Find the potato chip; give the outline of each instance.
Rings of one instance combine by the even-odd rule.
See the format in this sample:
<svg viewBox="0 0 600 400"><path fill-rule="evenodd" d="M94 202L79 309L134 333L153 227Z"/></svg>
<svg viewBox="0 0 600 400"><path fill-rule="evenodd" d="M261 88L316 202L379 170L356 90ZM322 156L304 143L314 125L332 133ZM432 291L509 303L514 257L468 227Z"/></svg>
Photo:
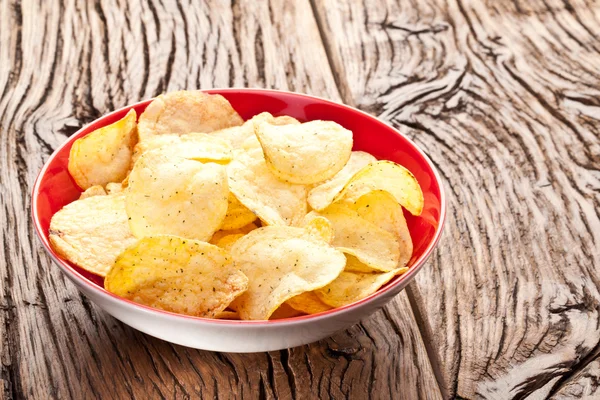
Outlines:
<svg viewBox="0 0 600 400"><path fill-rule="evenodd" d="M61 257L86 270L100 276L105 276L113 264L117 256L127 247L137 242L129 228L127 215L125 211L125 200L122 194L102 195L90 197L72 202L53 215L49 230L49 239L53 248Z"/></svg>
<svg viewBox="0 0 600 400"><path fill-rule="evenodd" d="M315 291L316 296L322 301L332 307L341 307L345 305L350 304L366 297L376 292L382 286L388 282L397 275L400 275L408 271L408 268L401 268L384 273L369 273L351 272L345 271L340 274L338 278L328 285Z"/></svg>
<svg viewBox="0 0 600 400"><path fill-rule="evenodd" d="M224 310L219 313L214 317L217 319L235 320L239 320L240 319L238 313L234 311L230 310Z"/></svg>
<svg viewBox="0 0 600 400"><path fill-rule="evenodd" d="M322 287L334 280L344 268L346 260L344 254L320 240L316 240L302 228L279 226L270 226L257 229L238 240L231 249L231 254L235 264L249 279L249 289L233 302L232 308L239 312L241 319L267 320L277 308L287 300L302 293Z"/></svg>
<svg viewBox="0 0 600 400"><path fill-rule="evenodd" d="M230 257L224 250L204 242L167 235L156 235L143 238L120 254L105 279L104 283L106 290L137 303L172 312L195 316L212 318L218 315L238 296L245 291L248 285L248 278L241 272L233 267Z"/></svg>
<svg viewBox="0 0 600 400"><path fill-rule="evenodd" d="M122 183L111 182L107 184L106 185L106 192L109 194L115 194L123 192L124 187L123 187Z"/></svg>
<svg viewBox="0 0 600 400"><path fill-rule="evenodd" d="M420 215L424 205L424 199L422 191L418 182L409 170L402 166L391 161L379 161L368 165L355 174L334 201L343 200L353 202L366 193L375 190L383 190L388 192L395 198L397 202L408 210L412 215Z"/></svg>
<svg viewBox="0 0 600 400"><path fill-rule="evenodd" d="M346 256L346 265L344 270L350 272L374 273L378 273L382 271L380 271L369 266L365 264L360 261L354 256L349 254L345 254Z"/></svg>
<svg viewBox="0 0 600 400"><path fill-rule="evenodd" d="M293 308L286 303L284 303L272 313L269 319L274 320L292 318L304 315L304 313Z"/></svg>
<svg viewBox="0 0 600 400"><path fill-rule="evenodd" d="M326 180L332 177L342 169L348 161L351 153L353 143L352 132L332 121L320 121L316 120L300 124L278 126L263 122L256 126L255 133L262 147L267 165L272 173L282 180L287 182L299 184L312 184Z"/></svg>
<svg viewBox="0 0 600 400"><path fill-rule="evenodd" d="M324 241L329 244L333 241L334 235L333 227L331 223L327 218L319 216L313 216L307 220L303 227L307 230L307 232L316 238Z"/></svg>
<svg viewBox="0 0 600 400"><path fill-rule="evenodd" d="M287 300L285 304L287 304L296 310L300 311L307 314L314 314L326 311L331 309L332 307L322 302L316 294L312 291L301 294L293 297Z"/></svg>
<svg viewBox="0 0 600 400"><path fill-rule="evenodd" d="M241 237L245 236L245 234L241 233L236 233L238 234L233 234L227 235L218 240L217 244L216 245L221 248L225 249L226 251L230 251L233 246Z"/></svg>
<svg viewBox="0 0 600 400"><path fill-rule="evenodd" d="M233 157L232 149L228 141L205 133L191 133L182 135L172 134L168 134L153 136L142 142L139 142L135 147L132 159L135 164L138 158L147 151L160 148L165 153L173 154L187 159L205 162L211 162L228 163Z"/></svg>
<svg viewBox="0 0 600 400"><path fill-rule="evenodd" d="M136 127L136 112L132 108L124 118L114 123L98 129L74 142L70 151L68 166L69 172L79 187L85 189L95 185L105 185L110 182L122 181L127 175L131 164L132 152L137 140Z"/></svg>
<svg viewBox="0 0 600 400"><path fill-rule="evenodd" d="M246 234L253 230L258 228L257 224L251 223L241 228L230 230L220 230L215 233L210 240L209 243L216 245L222 238L229 235L240 234Z"/></svg>
<svg viewBox="0 0 600 400"><path fill-rule="evenodd" d="M202 132L207 133L233 126L242 125L243 120L226 99L220 95L212 95L193 90L189 91L184 90L161 95L154 99L140 116L138 127L140 141L146 141L150 136L165 134L185 134L193 132Z"/></svg>
<svg viewBox="0 0 600 400"><path fill-rule="evenodd" d="M269 170L266 166L261 149L255 149L248 152L239 154L227 167L230 191L235 195L240 202L269 225L297 225L307 212L306 195L307 191L305 186L292 184L280 181Z"/></svg>
<svg viewBox="0 0 600 400"><path fill-rule="evenodd" d="M90 187L83 192L81 194L79 198L80 200L83 199L90 197L101 195L105 195L107 194L104 188L100 185L95 185Z"/></svg>
<svg viewBox="0 0 600 400"><path fill-rule="evenodd" d="M243 143L252 138L260 148L260 145L254 133L255 125L265 121L275 125L300 124L297 120L291 117L286 116L278 117L273 117L269 112L265 112L258 114L246 121L243 125L224 129L212 132L211 135L227 140L234 149L242 148Z"/></svg>
<svg viewBox="0 0 600 400"><path fill-rule="evenodd" d="M225 230L229 230L238 229L251 223L257 219L256 215L240 202L234 194L230 191L228 198L228 206L226 216L220 229Z"/></svg>
<svg viewBox="0 0 600 400"><path fill-rule="evenodd" d="M379 227L359 216L357 212L343 204L335 203L321 212L311 211L304 220L308 221L317 216L321 216L327 218L333 226L334 238L331 245L348 254L354 255L362 262L374 269L381 271L390 271L398 268L399 250L395 235Z"/></svg>
<svg viewBox="0 0 600 400"><path fill-rule="evenodd" d="M161 148L144 153L136 163L129 177L129 186L126 192L126 207L132 232L137 237L141 237L160 234L170 234L192 239L207 241L219 229L226 215L228 203L227 177L225 167L214 163L203 163L161 153Z"/></svg>
<svg viewBox="0 0 600 400"><path fill-rule="evenodd" d="M352 208L363 218L396 236L400 253L398 266L405 266L411 258L413 250L412 240L403 213L402 208L391 194L385 191L377 190L365 194L358 198L355 203L348 205Z"/></svg>
<svg viewBox="0 0 600 400"><path fill-rule="evenodd" d="M308 195L308 204L315 210L323 210L333 202L335 198L342 190L354 174L370 163L377 162L376 158L368 153L360 151L353 151L347 163L337 174L327 181L311 189Z"/></svg>

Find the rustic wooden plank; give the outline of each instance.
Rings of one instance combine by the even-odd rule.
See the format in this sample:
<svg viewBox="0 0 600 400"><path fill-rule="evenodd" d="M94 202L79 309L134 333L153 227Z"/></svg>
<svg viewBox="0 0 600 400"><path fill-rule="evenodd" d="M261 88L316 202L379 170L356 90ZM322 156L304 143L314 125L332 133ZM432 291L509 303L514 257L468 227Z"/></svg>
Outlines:
<svg viewBox="0 0 600 400"><path fill-rule="evenodd" d="M45 255L29 222L30 192L35 176L51 152L82 125L111 110L170 89L238 86L257 86L300 91L339 100L339 95L308 1L237 2L135 1L114 0L77 2L73 0L40 2L0 0L0 129L0 213L2 241L0 259L7 261L0 268L0 334L2 398L235 398L239 397L278 398L330 397L335 398L440 398L439 392L405 293L399 296L389 307L350 329L318 343L286 351L247 355L211 353L175 346L140 333L111 318L79 294Z"/></svg>
<svg viewBox="0 0 600 400"><path fill-rule="evenodd" d="M387 120L409 135L428 153L441 172L450 199L446 234L430 265L416 280L417 301L439 348L439 357L451 394L471 398L542 398L553 393L596 393L596 361L588 365L590 354L596 354L599 347L600 219L600 53L600 3L593 1L521 1L431 0L331 2L316 0L314 4L330 59L340 73L338 78L347 100ZM570 381L576 374L581 380Z"/></svg>
<svg viewBox="0 0 600 400"><path fill-rule="evenodd" d="M591 399L598 398L600 395L598 384L600 377L600 360L596 359L575 374L572 379L562 385L557 392L553 393L551 399Z"/></svg>

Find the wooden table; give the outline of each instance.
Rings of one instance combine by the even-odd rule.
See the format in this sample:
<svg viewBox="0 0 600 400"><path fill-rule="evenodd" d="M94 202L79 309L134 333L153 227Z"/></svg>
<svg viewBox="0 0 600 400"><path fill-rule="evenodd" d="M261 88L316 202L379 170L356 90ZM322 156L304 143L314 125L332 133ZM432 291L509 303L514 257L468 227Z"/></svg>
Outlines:
<svg viewBox="0 0 600 400"><path fill-rule="evenodd" d="M0 1L0 213L2 244L0 248L0 393L2 398L280 398L284 399L327 398L572 398L600 396L600 21L600 2L589 0L464 0L338 1L328 0L200 2L188 0ZM34 235L29 215L30 193L36 175L53 150L83 125L116 108L174 89L216 87L266 87L314 94L356 106L390 122L424 149L441 172L449 199L449 214L442 243L415 282L388 307L344 332L312 345L264 354L219 354L176 346L139 333L105 314L80 294L52 264Z"/></svg>

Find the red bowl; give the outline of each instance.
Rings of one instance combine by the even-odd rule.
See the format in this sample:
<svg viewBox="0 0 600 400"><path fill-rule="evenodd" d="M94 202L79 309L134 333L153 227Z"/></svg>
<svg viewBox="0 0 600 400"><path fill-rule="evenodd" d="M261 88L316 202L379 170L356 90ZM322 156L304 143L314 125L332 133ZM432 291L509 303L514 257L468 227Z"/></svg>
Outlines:
<svg viewBox="0 0 600 400"><path fill-rule="evenodd" d="M289 115L303 122L313 120L333 120L354 133L354 150L361 150L370 153L379 159L391 160L404 166L414 174L422 189L425 201L422 213L418 218L405 211L405 216L414 246L414 252L409 264L410 270L392 281L372 295L352 304L318 314L272 321L240 321L214 320L173 314L134 303L106 291L103 287L103 279L87 272L63 259L50 247L48 236L50 221L54 213L79 197L81 191L69 174L67 168L70 149L74 141L101 127L108 125L122 118L133 107L139 116L152 100L144 101L121 109L106 115L85 126L73 135L51 155L38 175L32 194L32 216L35 229L45 248L65 274L81 289L94 300L126 303L130 310L138 309L148 313L168 315L172 318L199 320L206 324L229 325L279 325L302 321L319 320L331 315L360 308L379 296L396 294L408 283L423 266L440 238L445 216L445 196L439 175L429 159L412 141L390 126L374 117L356 109L320 98L296 93L259 89L213 89L205 92L223 95L245 120L261 112L269 112L275 116ZM149 332L160 337L164 336Z"/></svg>

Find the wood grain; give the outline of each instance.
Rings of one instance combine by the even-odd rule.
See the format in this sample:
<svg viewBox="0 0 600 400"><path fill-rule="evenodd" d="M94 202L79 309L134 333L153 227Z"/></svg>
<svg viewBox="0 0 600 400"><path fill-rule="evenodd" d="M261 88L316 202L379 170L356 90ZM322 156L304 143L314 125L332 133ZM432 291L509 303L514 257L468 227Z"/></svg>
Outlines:
<svg viewBox="0 0 600 400"><path fill-rule="evenodd" d="M450 199L446 233L430 267L418 276L415 290L420 294L414 302L431 328L451 396L492 399L597 396L598 351L600 347L600 216L600 3L593 1L445 0L332 2L317 0L314 4L331 62L338 72L344 99L391 122L426 151L441 172Z"/></svg>
<svg viewBox="0 0 600 400"><path fill-rule="evenodd" d="M1 398L304 398L437 398L441 397L406 295L402 293L389 307L350 329L318 343L285 351L247 355L214 353L175 346L140 333L111 318L83 297L49 260L35 237L29 216L30 192L36 175L51 152L80 127L107 112L139 100L175 89L244 86L274 87L341 99L308 1L231 2L153 1L0 1L0 211L2 239L0 276Z"/></svg>

